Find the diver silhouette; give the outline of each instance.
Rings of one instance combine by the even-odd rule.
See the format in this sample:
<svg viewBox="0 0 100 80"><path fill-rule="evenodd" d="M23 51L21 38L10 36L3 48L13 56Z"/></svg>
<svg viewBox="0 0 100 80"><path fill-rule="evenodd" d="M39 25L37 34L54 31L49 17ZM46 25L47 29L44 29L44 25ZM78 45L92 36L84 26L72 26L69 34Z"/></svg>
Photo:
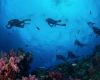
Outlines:
<svg viewBox="0 0 100 80"><path fill-rule="evenodd" d="M51 18L47 18L46 21L50 27L54 27L58 25L61 26L66 26L66 24L58 24L62 22L61 20L55 20Z"/></svg>
<svg viewBox="0 0 100 80"><path fill-rule="evenodd" d="M31 21L31 19L26 19L22 20L16 19L11 19L13 20L9 20L7 25L5 26L9 29L11 29L13 27L17 27L24 28L25 24L30 24L25 22L27 21Z"/></svg>

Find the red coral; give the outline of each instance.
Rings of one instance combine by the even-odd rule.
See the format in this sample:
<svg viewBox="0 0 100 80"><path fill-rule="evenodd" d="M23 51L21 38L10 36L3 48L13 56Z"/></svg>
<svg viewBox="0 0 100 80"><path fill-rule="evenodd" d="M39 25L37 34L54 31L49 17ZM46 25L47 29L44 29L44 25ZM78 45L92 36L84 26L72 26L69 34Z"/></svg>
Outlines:
<svg viewBox="0 0 100 80"><path fill-rule="evenodd" d="M20 62L16 60L16 57L10 57L10 58L9 62L14 71L17 72L19 71L19 69L17 65L18 62Z"/></svg>
<svg viewBox="0 0 100 80"><path fill-rule="evenodd" d="M25 54L24 52L23 55L18 55L20 56L16 55L16 54L13 49L12 49L9 54L2 52L1 51L1 56L2 58L0 60L0 80L8 80L8 79L12 80L16 80L16 75L20 72L21 72L18 65L22 59L23 60L25 57L24 53ZM34 76L36 75L29 75L29 77L22 77L22 80L39 80ZM25 58L28 60L30 60L32 56L29 56ZM3 53L4 53L4 54L3 55ZM24 65L23 66L24 68Z"/></svg>
<svg viewBox="0 0 100 80"><path fill-rule="evenodd" d="M2 56L1 60L0 58L0 80L7 80L9 78L11 80L15 80L16 73L20 70L19 69L17 65L17 63L21 62L20 61L19 58L15 57L17 56L12 55L8 56L10 55L6 56L8 55L4 56ZM15 54L14 51L12 51L9 53ZM3 52L1 53L3 54ZM8 58L7 59L7 57L8 57Z"/></svg>

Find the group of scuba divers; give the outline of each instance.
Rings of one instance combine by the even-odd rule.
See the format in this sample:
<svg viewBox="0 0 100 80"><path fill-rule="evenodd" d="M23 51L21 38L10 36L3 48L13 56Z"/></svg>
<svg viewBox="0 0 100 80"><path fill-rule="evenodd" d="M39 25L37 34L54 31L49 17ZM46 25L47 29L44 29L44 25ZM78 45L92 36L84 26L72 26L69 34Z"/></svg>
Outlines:
<svg viewBox="0 0 100 80"><path fill-rule="evenodd" d="M6 28L11 29L13 27L15 27L24 28L27 23L28 25L31 20L32 19L26 19L22 20L16 19L11 19L13 20L9 20L6 26ZM62 26L66 26L66 24L61 24L62 21L60 20L55 20L51 18L46 18L46 20L45 20L47 24L51 27L56 27L57 25ZM39 30L39 26L37 29Z"/></svg>
<svg viewBox="0 0 100 80"><path fill-rule="evenodd" d="M24 28L27 23L28 25L31 20L32 19L26 19L22 20L18 19L11 19L13 20L9 20L6 26L7 29L10 29L14 27ZM45 21L50 27L62 26L66 26L66 24L62 24L62 22L61 24L62 20L57 20L50 18L46 18ZM88 22L87 23L87 24L97 36L100 35L100 28L99 28L94 25L96 24L90 21ZM40 28L36 26L36 29L39 30L40 30Z"/></svg>
<svg viewBox="0 0 100 80"><path fill-rule="evenodd" d="M14 27L24 28L26 24L30 24L29 21L30 23L31 19L26 19L22 20L16 19L11 19L13 20L9 20L6 26L7 29L10 29ZM61 24L62 20L57 20L50 18L46 18L45 21L50 27L62 26L66 26L66 24L62 24L62 22ZM93 32L96 36L100 36L100 28L99 28L95 26L95 23L94 23L90 21L91 22L87 22L87 25L91 28ZM77 46L82 47L86 46L86 45L78 40L75 40L74 44L79 45ZM36 26L36 29L39 30L40 30L40 28Z"/></svg>

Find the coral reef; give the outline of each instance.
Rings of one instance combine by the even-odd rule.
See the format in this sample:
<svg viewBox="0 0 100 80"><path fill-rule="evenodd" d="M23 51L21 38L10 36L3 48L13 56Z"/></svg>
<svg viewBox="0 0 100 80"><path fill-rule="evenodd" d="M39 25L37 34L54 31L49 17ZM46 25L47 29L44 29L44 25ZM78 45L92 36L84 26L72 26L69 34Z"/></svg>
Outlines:
<svg viewBox="0 0 100 80"><path fill-rule="evenodd" d="M1 51L0 56L1 54L0 59L0 80L16 80L17 78L21 79L23 75L24 76L28 76L28 72L29 66L30 63L32 58L32 54L30 53L26 53L21 49L18 50L18 52L16 52L12 49L9 53L4 53L6 52ZM32 80L31 78L30 80Z"/></svg>
<svg viewBox="0 0 100 80"><path fill-rule="evenodd" d="M29 53L24 52L24 50L20 49L16 52L17 51L12 50L8 53L6 53L2 51L1 50L0 57L0 80L100 80L100 45L97 45L94 50L93 53L93 54L87 56L81 59L76 63L71 63L68 61L65 62L54 66L47 69L48 68L38 68L32 71L32 73L30 73L28 72L30 67L29 66L29 65L31 62L33 58L33 57L32 53L28 52Z"/></svg>
<svg viewBox="0 0 100 80"><path fill-rule="evenodd" d="M72 63L68 61L64 61L66 62L53 66L55 67L50 67L49 69L43 70L39 69L41 70L37 69L39 70L35 71L37 73L33 73L37 75L39 80L100 80L100 45L97 45L94 50L92 54L88 55L87 56L82 58L83 59L78 60L77 63Z"/></svg>

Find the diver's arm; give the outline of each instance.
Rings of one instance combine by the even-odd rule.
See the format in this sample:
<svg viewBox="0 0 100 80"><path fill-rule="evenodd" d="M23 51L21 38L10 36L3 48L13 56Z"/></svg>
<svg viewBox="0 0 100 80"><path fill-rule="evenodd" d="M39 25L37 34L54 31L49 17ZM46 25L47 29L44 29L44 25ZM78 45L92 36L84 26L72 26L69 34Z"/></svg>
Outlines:
<svg viewBox="0 0 100 80"><path fill-rule="evenodd" d="M49 26L52 27L55 25L53 24L48 23Z"/></svg>
<svg viewBox="0 0 100 80"><path fill-rule="evenodd" d="M12 27L12 26L8 24L5 26L7 29L11 29Z"/></svg>
<svg viewBox="0 0 100 80"><path fill-rule="evenodd" d="M23 19L25 20L21 20L25 23L25 21L31 21L31 19Z"/></svg>
<svg viewBox="0 0 100 80"><path fill-rule="evenodd" d="M23 24L30 24L30 23L26 21L31 21L31 19L26 19L22 21L20 21L22 25Z"/></svg>

